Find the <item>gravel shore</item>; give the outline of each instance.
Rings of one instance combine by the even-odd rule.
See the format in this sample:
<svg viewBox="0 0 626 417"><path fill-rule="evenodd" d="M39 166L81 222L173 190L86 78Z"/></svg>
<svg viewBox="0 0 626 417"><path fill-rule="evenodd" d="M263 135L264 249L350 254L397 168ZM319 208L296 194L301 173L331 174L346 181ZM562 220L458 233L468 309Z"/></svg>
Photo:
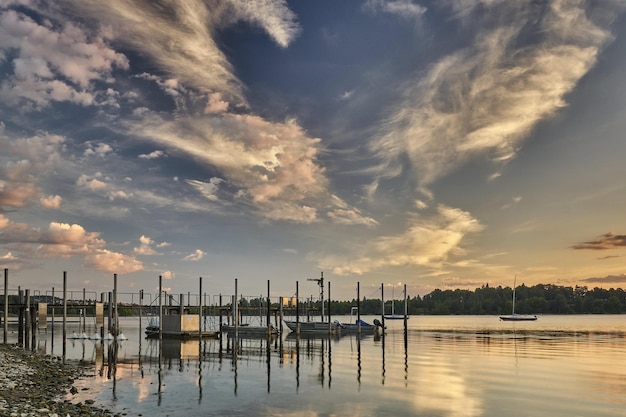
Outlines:
<svg viewBox="0 0 626 417"><path fill-rule="evenodd" d="M35 416L58 417L91 416L115 416L109 411L94 407L91 400L75 403L65 398L77 389L73 386L74 380L83 376L85 369L77 363L69 363L63 364L61 358L46 356L26 351L17 346L0 344L0 416L16 416L20 417Z"/></svg>

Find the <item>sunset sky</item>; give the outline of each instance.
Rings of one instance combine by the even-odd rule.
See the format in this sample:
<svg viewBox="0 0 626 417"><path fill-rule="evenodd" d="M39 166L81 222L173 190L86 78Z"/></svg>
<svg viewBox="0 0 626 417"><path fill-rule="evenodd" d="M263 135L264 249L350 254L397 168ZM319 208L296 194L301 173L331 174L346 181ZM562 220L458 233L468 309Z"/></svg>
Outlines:
<svg viewBox="0 0 626 417"><path fill-rule="evenodd" d="M441 289L498 286L545 284L623 287L626 281L626 1L618 0L432 0L343 0L288 1L270 0L68 0L64 1L0 0L0 268L9 268L9 287L45 290L62 285L63 270L68 272L68 288L110 292L117 273L120 292L156 291L160 274L168 291L175 293L197 292L199 276L207 294L233 294L235 278L241 295L266 295L269 279L273 296L293 296L298 281L301 296L318 295L315 280L323 273L335 299L353 299L359 281L361 297L380 297L379 284L387 284L386 295L406 284L410 296Z"/></svg>

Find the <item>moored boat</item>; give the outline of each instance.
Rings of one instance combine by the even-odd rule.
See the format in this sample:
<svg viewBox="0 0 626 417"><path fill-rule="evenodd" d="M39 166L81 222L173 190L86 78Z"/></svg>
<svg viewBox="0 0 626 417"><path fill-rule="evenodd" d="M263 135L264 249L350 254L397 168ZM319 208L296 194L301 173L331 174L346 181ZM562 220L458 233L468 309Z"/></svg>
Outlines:
<svg viewBox="0 0 626 417"><path fill-rule="evenodd" d="M339 324L334 322L333 323L318 321L320 322L310 321L305 322L287 321L283 321L292 332L297 332L299 328L299 332L315 332L319 333L328 332L333 333L338 331Z"/></svg>
<svg viewBox="0 0 626 417"><path fill-rule="evenodd" d="M539 318L535 315L529 316L530 315L510 314L512 315L503 316L499 316L500 320L505 321L534 321L538 319Z"/></svg>
<svg viewBox="0 0 626 417"><path fill-rule="evenodd" d="M515 313L516 289L516 275L514 281L512 297L512 311L511 315L498 316L501 321L534 321L539 318L535 315L523 315Z"/></svg>

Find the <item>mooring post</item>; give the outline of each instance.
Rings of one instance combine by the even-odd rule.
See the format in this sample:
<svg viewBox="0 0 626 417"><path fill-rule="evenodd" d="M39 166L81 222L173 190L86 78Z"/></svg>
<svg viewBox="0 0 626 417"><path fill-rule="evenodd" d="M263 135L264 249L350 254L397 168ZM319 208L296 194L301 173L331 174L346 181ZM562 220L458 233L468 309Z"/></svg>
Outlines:
<svg viewBox="0 0 626 417"><path fill-rule="evenodd" d="M114 303L114 321L115 331L113 332L114 340L117 341L118 334L120 333L119 326L118 303L118 297L117 299L118 289L117 284L118 282L116 273L114 273L114 289L113 293Z"/></svg>
<svg viewBox="0 0 626 417"><path fill-rule="evenodd" d="M198 335L200 342L202 339L202 316L203 318L202 309L202 295L201 297L202 291L202 277L199 277L199 285L198 316Z"/></svg>
<svg viewBox="0 0 626 417"><path fill-rule="evenodd" d="M329 280L328 282L328 324L329 332L333 331L332 330L331 313L331 284ZM322 306L321 307L323 311L323 300L322 302Z"/></svg>
<svg viewBox="0 0 626 417"><path fill-rule="evenodd" d="M112 333L113 319L113 294L110 290L107 294L107 329L108 333Z"/></svg>
<svg viewBox="0 0 626 417"><path fill-rule="evenodd" d="M87 332L86 331L86 292L85 288L83 288L83 292L82 307L81 311L82 317L82 325L83 333Z"/></svg>
<svg viewBox="0 0 626 417"><path fill-rule="evenodd" d="M361 333L361 329L360 310L360 282L357 282L357 333L359 334Z"/></svg>
<svg viewBox="0 0 626 417"><path fill-rule="evenodd" d="M162 332L163 328L163 312L162 291L162 277L163 276L159 275L159 352L161 349Z"/></svg>
<svg viewBox="0 0 626 417"><path fill-rule="evenodd" d="M3 341L5 345L7 343L8 329L8 313L9 309L8 300L8 268L4 268L4 310L3 333Z"/></svg>
<svg viewBox="0 0 626 417"><path fill-rule="evenodd" d="M218 307L219 313L219 326L220 336L221 334L223 325L223 321L222 312L223 314L222 307L223 305L222 294L219 294L219 299L218 303L219 303Z"/></svg>
<svg viewBox="0 0 626 417"><path fill-rule="evenodd" d="M55 314L55 289L56 288L52 287L51 302L52 306L51 311L51 328L52 336L54 339L54 334Z"/></svg>
<svg viewBox="0 0 626 417"><path fill-rule="evenodd" d="M26 288L25 293L25 310L24 308L25 316L24 341L24 346L25 350L30 350L30 336L31 326L30 303L30 290Z"/></svg>
<svg viewBox="0 0 626 417"><path fill-rule="evenodd" d="M300 333L299 316L299 285L297 280L296 282L296 329L297 335L301 334Z"/></svg>
<svg viewBox="0 0 626 417"><path fill-rule="evenodd" d="M385 326L385 309L384 290L384 283L381 283L381 300L382 306L381 319L383 330L383 338L384 338L385 331L384 333Z"/></svg>
<svg viewBox="0 0 626 417"><path fill-rule="evenodd" d="M407 293L406 284L404 284L404 328L405 338L406 338L408 330L408 300Z"/></svg>
<svg viewBox="0 0 626 417"><path fill-rule="evenodd" d="M105 336L104 331L104 315L102 310L102 312L100 326L100 336L103 340ZM106 302L105 297L105 293L103 292L101 292L100 297L100 301L102 304L102 309L104 309L105 303ZM107 310L109 310L108 307Z"/></svg>
<svg viewBox="0 0 626 417"><path fill-rule="evenodd" d="M270 318L270 280L267 280L267 304L266 319L267 323L268 333L270 332L270 325L271 327Z"/></svg>
<svg viewBox="0 0 626 417"><path fill-rule="evenodd" d="M238 335L239 318L238 313L238 281L239 280L235 279L235 292L233 300L233 311L235 327L235 339L237 339Z"/></svg>
<svg viewBox="0 0 626 417"><path fill-rule="evenodd" d="M278 324L280 332L281 337L283 333L283 313L284 299L281 295L281 297L279 297L279 317Z"/></svg>
<svg viewBox="0 0 626 417"><path fill-rule="evenodd" d="M139 293L139 333L141 336L142 324L142 309L143 307L142 302L144 295L144 291L142 288ZM141 341L141 337L140 335L140 339Z"/></svg>
<svg viewBox="0 0 626 417"><path fill-rule="evenodd" d="M39 312L39 306L37 309L33 308L31 308L31 346L33 351L35 350L36 346L36 336L38 332L37 329L37 315Z"/></svg>
<svg viewBox="0 0 626 417"><path fill-rule="evenodd" d="M408 299L406 287L406 284L404 284L404 296L405 294L404 303L404 337L405 353L408 346Z"/></svg>
<svg viewBox="0 0 626 417"><path fill-rule="evenodd" d="M67 327L66 329L67 321L67 272L63 270L63 329L62 331L63 335L63 363L65 363L66 353Z"/></svg>
<svg viewBox="0 0 626 417"><path fill-rule="evenodd" d="M19 305L18 314L18 344L22 345L23 347L23 331L24 333L23 324L23 319L24 321L23 312L24 308L23 293L21 286L18 286L18 307Z"/></svg>

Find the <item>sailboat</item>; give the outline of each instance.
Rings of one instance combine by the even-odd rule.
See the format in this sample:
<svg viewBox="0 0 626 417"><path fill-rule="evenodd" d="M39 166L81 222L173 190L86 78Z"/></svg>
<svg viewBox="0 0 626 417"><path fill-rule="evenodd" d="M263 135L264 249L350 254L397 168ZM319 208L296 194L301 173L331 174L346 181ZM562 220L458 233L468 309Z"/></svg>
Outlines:
<svg viewBox="0 0 626 417"><path fill-rule="evenodd" d="M409 319L409 316L404 314L395 314L395 304L394 295L395 285L392 289L391 311L391 315L384 314L384 319L387 320L400 320ZM406 297L406 292L405 295L405 301L404 299L405 307L407 302Z"/></svg>
<svg viewBox="0 0 626 417"><path fill-rule="evenodd" d="M512 298L512 314L510 315L502 316L498 317L503 321L534 321L539 318L535 315L526 315L516 314L515 311L516 289L516 277L515 275L514 282Z"/></svg>

